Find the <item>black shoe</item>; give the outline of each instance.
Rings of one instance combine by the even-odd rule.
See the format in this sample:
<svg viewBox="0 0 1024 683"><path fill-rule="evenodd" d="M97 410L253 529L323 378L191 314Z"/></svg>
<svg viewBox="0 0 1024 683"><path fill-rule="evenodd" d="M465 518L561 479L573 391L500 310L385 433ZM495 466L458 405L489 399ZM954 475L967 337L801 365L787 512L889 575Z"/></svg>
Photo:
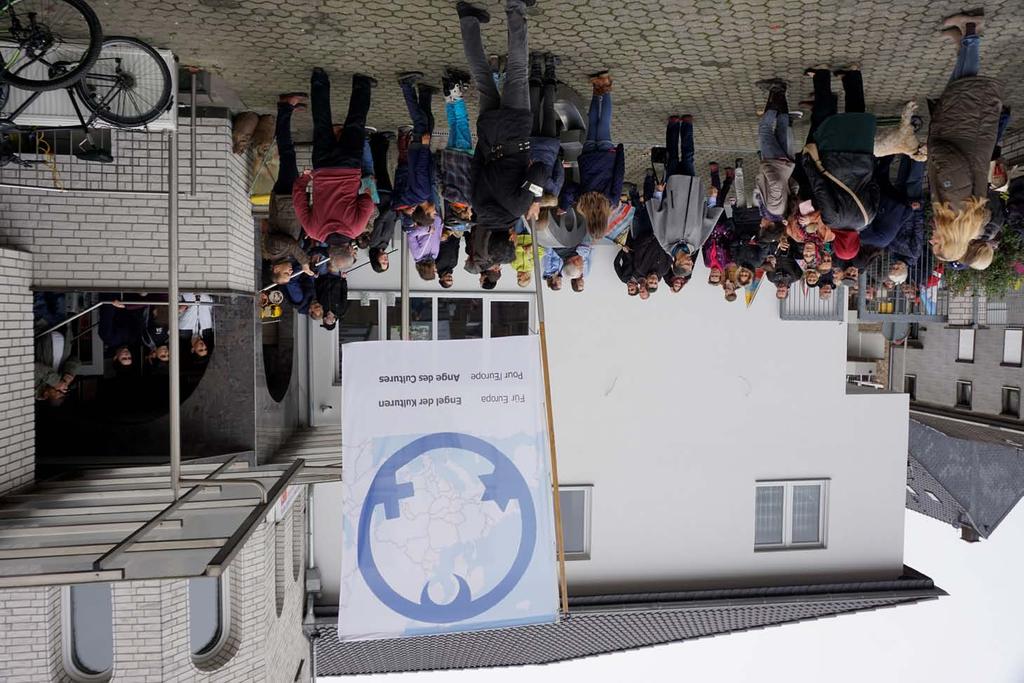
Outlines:
<svg viewBox="0 0 1024 683"><path fill-rule="evenodd" d="M362 79L368 82L371 88L377 87L378 83L377 79L369 75L360 73L354 74L354 78Z"/></svg>
<svg viewBox="0 0 1024 683"><path fill-rule="evenodd" d="M469 17L475 17L482 25L490 22L490 14L486 9L474 6L471 3L460 0L456 5L457 14L460 18Z"/></svg>
<svg viewBox="0 0 1024 683"><path fill-rule="evenodd" d="M540 83L543 75L544 55L542 52L536 51L529 54L529 79L531 83Z"/></svg>
<svg viewBox="0 0 1024 683"><path fill-rule="evenodd" d="M469 73L455 68L445 68L445 75L448 79L451 85L458 85L463 91L468 90L471 82L471 78Z"/></svg>
<svg viewBox="0 0 1024 683"><path fill-rule="evenodd" d="M398 74L398 80L399 84L408 83L413 85L420 81L424 76L423 72L415 71L410 71L408 72L403 72Z"/></svg>
<svg viewBox="0 0 1024 683"><path fill-rule="evenodd" d="M311 75L311 81L329 81L328 75L324 69L319 67L313 67Z"/></svg>
<svg viewBox="0 0 1024 683"><path fill-rule="evenodd" d="M561 58L547 51L544 55L544 63L545 67L544 72L544 81L551 83L557 83L556 68L561 62Z"/></svg>
<svg viewBox="0 0 1024 683"><path fill-rule="evenodd" d="M784 80L776 78L771 78L769 79L764 79L756 82L756 86L765 91L770 92L774 90L779 90L786 91L787 87L787 83Z"/></svg>
<svg viewBox="0 0 1024 683"><path fill-rule="evenodd" d="M532 7L536 5L536 0L523 0L523 4L527 7Z"/></svg>

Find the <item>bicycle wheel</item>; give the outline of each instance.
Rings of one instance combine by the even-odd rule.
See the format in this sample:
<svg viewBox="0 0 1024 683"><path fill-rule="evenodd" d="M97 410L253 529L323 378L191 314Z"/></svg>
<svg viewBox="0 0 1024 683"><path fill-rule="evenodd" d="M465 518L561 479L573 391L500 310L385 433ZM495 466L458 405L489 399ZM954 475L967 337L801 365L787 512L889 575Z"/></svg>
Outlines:
<svg viewBox="0 0 1024 683"><path fill-rule="evenodd" d="M81 80L75 84L75 90L85 106L99 118L118 127L142 126L156 119L167 110L171 102L172 77L167 64L157 51L143 41L134 38L117 36L106 38L103 42L99 57Z"/></svg>
<svg viewBox="0 0 1024 683"><path fill-rule="evenodd" d="M99 54L102 38L102 30L98 17L84 0L0 0L0 80L19 88L34 91L54 90L69 86L77 81L93 63Z"/></svg>

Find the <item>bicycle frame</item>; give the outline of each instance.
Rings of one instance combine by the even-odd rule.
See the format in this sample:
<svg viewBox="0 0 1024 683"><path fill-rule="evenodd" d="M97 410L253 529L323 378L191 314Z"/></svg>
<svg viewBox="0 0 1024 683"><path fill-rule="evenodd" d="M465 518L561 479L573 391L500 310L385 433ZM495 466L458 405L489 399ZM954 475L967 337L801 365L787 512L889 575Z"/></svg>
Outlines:
<svg viewBox="0 0 1024 683"><path fill-rule="evenodd" d="M23 113L45 92L41 91L32 92L24 102L8 115L0 118L0 133L10 133L14 132L31 133L42 131L71 130L80 130L87 131L100 118L98 114L93 112L87 120L83 115L72 85L65 89L81 125L49 126L17 126L16 121L17 117ZM100 104L105 106L117 91L113 89Z"/></svg>

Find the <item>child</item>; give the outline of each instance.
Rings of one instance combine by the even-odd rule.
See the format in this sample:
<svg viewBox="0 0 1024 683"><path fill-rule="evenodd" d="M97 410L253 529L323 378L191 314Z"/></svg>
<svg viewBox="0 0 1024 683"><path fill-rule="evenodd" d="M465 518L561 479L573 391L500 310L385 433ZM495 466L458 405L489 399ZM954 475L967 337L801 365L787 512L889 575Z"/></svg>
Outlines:
<svg viewBox="0 0 1024 683"><path fill-rule="evenodd" d="M408 151L408 178L404 193L400 196L396 210L411 217L415 225L422 227L431 226L438 215L434 196L435 178L434 160L430 150L430 144L434 126L431 104L434 88L420 82L423 77L422 72L408 72L400 75L398 80L401 87L410 116L413 122L412 141Z"/></svg>
<svg viewBox="0 0 1024 683"><path fill-rule="evenodd" d="M521 233L516 235L514 244L515 246L515 257L512 263L513 268L517 274L517 284L524 288L530 285L534 268L533 241L532 236L528 233ZM538 246L538 254L542 259L546 250L543 247Z"/></svg>

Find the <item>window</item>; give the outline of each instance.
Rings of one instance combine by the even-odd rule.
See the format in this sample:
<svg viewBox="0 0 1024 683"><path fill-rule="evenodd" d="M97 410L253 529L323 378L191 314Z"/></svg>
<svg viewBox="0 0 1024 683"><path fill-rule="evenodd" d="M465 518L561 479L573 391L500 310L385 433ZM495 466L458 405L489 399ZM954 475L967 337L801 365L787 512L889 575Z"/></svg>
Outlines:
<svg viewBox="0 0 1024 683"><path fill-rule="evenodd" d="M412 296L410 300L410 340L431 340L433 336L433 298L420 297ZM396 297L393 305L389 306L387 310L387 326L389 331L388 338L392 340L401 340L401 297Z"/></svg>
<svg viewBox="0 0 1024 683"><path fill-rule="evenodd" d="M483 300L479 298L439 298L437 302L438 309L437 322L438 331L437 339L478 339L483 337Z"/></svg>
<svg viewBox="0 0 1024 683"><path fill-rule="evenodd" d="M194 662L203 662L217 655L228 636L230 614L229 575L226 571L221 577L197 577L189 579L188 588L189 610L189 629L190 647Z"/></svg>
<svg viewBox="0 0 1024 683"><path fill-rule="evenodd" d="M755 550L766 550L790 548L818 548L825 547L827 500L827 480L797 480L787 481L757 482L756 486L755 505Z"/></svg>
<svg viewBox="0 0 1024 683"><path fill-rule="evenodd" d="M530 305L528 301L491 301L491 316L490 337L521 336L530 334Z"/></svg>
<svg viewBox="0 0 1024 683"><path fill-rule="evenodd" d="M1006 329L1004 333L1003 353L1002 364L1012 366L1021 367L1022 363L1022 350L1024 350L1024 329Z"/></svg>
<svg viewBox="0 0 1024 683"><path fill-rule="evenodd" d="M904 375L904 387L903 392L909 395L910 400L912 401L916 400L916 375Z"/></svg>
<svg viewBox="0 0 1024 683"><path fill-rule="evenodd" d="M956 402L955 407L967 409L971 409L972 405L972 383L967 381L956 381Z"/></svg>
<svg viewBox="0 0 1024 683"><path fill-rule="evenodd" d="M590 559L590 530L591 500L592 486L559 486L560 508L563 532L563 541L566 560L585 560Z"/></svg>
<svg viewBox="0 0 1024 683"><path fill-rule="evenodd" d="M928 498L932 501L937 503L939 500L937 496L932 492L928 490L925 490L925 493Z"/></svg>
<svg viewBox="0 0 1024 683"><path fill-rule="evenodd" d="M1004 387L1002 389L1002 409L1001 414L1005 416L1016 418L1020 418L1020 389L1015 387Z"/></svg>
<svg viewBox="0 0 1024 683"><path fill-rule="evenodd" d="M339 336L339 345L357 341L380 341L379 318L379 299L366 298L351 301L345 316L338 322Z"/></svg>
<svg viewBox="0 0 1024 683"><path fill-rule="evenodd" d="M957 362L964 362L971 363L974 361L975 339L975 329L960 329L959 336L957 358Z"/></svg>
<svg viewBox="0 0 1024 683"><path fill-rule="evenodd" d="M112 589L110 583L91 583L68 586L62 594L62 630L64 667L69 676L75 681L104 681L109 680L113 664L113 640Z"/></svg>
<svg viewBox="0 0 1024 683"><path fill-rule="evenodd" d="M908 493L912 496L916 498L918 496L917 491L910 486L911 485L906 485L906 489Z"/></svg>

